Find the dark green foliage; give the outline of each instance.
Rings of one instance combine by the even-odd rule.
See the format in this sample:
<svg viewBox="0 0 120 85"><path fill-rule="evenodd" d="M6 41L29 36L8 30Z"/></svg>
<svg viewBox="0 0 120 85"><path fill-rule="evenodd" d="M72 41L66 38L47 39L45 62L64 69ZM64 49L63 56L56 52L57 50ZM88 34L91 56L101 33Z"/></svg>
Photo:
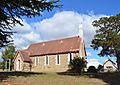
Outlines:
<svg viewBox="0 0 120 85"><path fill-rule="evenodd" d="M11 45L8 46L4 49L6 50L2 52L2 59L5 60L10 59L14 59L15 53L15 46Z"/></svg>
<svg viewBox="0 0 120 85"><path fill-rule="evenodd" d="M97 73L97 69L93 66L90 66L87 71L90 73Z"/></svg>
<svg viewBox="0 0 120 85"><path fill-rule="evenodd" d="M103 66L101 65L99 65L97 69L99 71L97 72L102 72L103 70Z"/></svg>
<svg viewBox="0 0 120 85"><path fill-rule="evenodd" d="M96 31L96 36L95 34L93 41L92 39L92 43L91 47L96 50L100 47L102 48L100 54L99 52L99 56L115 56L117 59L118 69L120 69L119 63L120 65L120 14L119 14L115 16L113 16L100 18L100 19L93 22L93 26L100 28Z"/></svg>
<svg viewBox="0 0 120 85"><path fill-rule="evenodd" d="M59 0L54 0L50 1L46 0L0 0L0 47L6 46L10 41L11 43L10 37L11 39L11 36L14 32L11 31L12 27L16 24L24 25L20 22L20 18L21 20L23 16L29 17L29 18L37 16L40 16L43 11L48 10L46 11L50 11L54 8L59 7L61 6L56 4L58 1Z"/></svg>
<svg viewBox="0 0 120 85"><path fill-rule="evenodd" d="M76 57L70 62L69 67L71 72L78 73L82 73L80 72L84 71L84 69L86 66L86 62L84 58Z"/></svg>
<svg viewBox="0 0 120 85"><path fill-rule="evenodd" d="M10 68L8 67L9 65L9 58L10 60L10 64L11 62L10 67L11 71L13 67L13 62L12 62L15 56L15 47L12 45L7 46L5 49L6 50L2 52L2 56L3 62L2 61L3 65L3 68L5 68L5 64L7 64L7 68Z"/></svg>
<svg viewBox="0 0 120 85"><path fill-rule="evenodd" d="M4 72L5 66L5 62L3 61L4 62L0 62L0 70L1 68Z"/></svg>

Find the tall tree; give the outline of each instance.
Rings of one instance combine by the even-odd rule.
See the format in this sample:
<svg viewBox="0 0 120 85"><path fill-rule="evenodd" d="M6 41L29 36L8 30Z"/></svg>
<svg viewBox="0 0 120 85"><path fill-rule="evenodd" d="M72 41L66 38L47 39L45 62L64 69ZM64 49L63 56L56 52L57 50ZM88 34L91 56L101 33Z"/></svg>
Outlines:
<svg viewBox="0 0 120 85"><path fill-rule="evenodd" d="M23 16L29 17L29 18L37 16L40 16L43 11L48 10L46 11L50 11L54 8L59 7L61 6L56 4L59 0L0 0L0 48L7 45L7 43L8 45L10 41L11 43L10 37L11 39L11 36L13 33L11 30L14 25L18 23L18 24L23 25L20 21L20 18L21 20Z"/></svg>
<svg viewBox="0 0 120 85"><path fill-rule="evenodd" d="M96 36L95 34L93 41L92 39L92 43L91 47L92 47L96 50L100 47L102 48L99 54L101 56L105 56L116 57L117 60L116 60L119 72L120 70L120 14L118 14L114 16L100 18L99 20L95 20L93 23L93 26L100 28L96 31Z"/></svg>
<svg viewBox="0 0 120 85"><path fill-rule="evenodd" d="M4 49L6 50L2 52L3 65L2 67L5 68L5 63L6 65L5 61L6 63L9 59L11 64L10 66L12 70L13 66L13 62L12 62L14 58L15 54L15 46L11 45L8 46Z"/></svg>
<svg viewBox="0 0 120 85"><path fill-rule="evenodd" d="M10 59L14 59L15 53L15 46L11 45L8 46L4 49L6 50L2 52L2 59L5 60Z"/></svg>

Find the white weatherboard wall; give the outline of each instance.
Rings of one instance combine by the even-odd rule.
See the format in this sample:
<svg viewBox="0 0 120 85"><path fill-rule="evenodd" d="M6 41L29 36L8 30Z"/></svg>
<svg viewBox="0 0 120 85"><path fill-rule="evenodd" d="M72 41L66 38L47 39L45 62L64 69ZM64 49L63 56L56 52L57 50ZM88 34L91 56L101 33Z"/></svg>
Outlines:
<svg viewBox="0 0 120 85"><path fill-rule="evenodd" d="M117 66L110 61L107 61L104 65L104 70L105 72L110 71L116 71L117 70ZM109 68L110 67L112 68Z"/></svg>

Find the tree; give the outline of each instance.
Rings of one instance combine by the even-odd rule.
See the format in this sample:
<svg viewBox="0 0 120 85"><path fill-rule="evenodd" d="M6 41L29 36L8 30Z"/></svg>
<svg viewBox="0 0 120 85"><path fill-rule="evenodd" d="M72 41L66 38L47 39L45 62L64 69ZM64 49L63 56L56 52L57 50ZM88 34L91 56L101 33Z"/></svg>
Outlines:
<svg viewBox="0 0 120 85"><path fill-rule="evenodd" d="M104 70L104 69L102 65L99 65L97 69L99 73L100 72Z"/></svg>
<svg viewBox="0 0 120 85"><path fill-rule="evenodd" d="M84 69L86 66L86 62L84 58L81 58L77 56L78 57L76 57L70 62L69 67L71 72L80 73L83 71L84 71Z"/></svg>
<svg viewBox="0 0 120 85"><path fill-rule="evenodd" d="M4 72L5 66L5 62L3 61L1 62L0 63L0 69L3 69Z"/></svg>
<svg viewBox="0 0 120 85"><path fill-rule="evenodd" d="M0 48L5 46L9 44L12 40L10 40L10 39L14 32L10 30L13 29L11 28L17 24L24 25L20 22L20 18L21 20L23 16L29 17L29 18L37 16L40 16L43 11L48 10L46 11L50 11L54 8L59 7L61 6L56 4L58 1L59 0L54 1L56 0L47 1L49 0L0 0Z"/></svg>
<svg viewBox="0 0 120 85"><path fill-rule="evenodd" d="M101 48L101 50L99 54L97 55L102 56L108 56L112 57L112 56L116 57L117 60L116 60L118 68L119 71L120 69L120 14L117 15L108 17L103 17L98 20L95 20L93 23L92 22L93 26L100 28L96 31L96 36L95 34L93 41L92 39L92 43L91 47L96 50L98 50L100 46Z"/></svg>
<svg viewBox="0 0 120 85"><path fill-rule="evenodd" d="M7 61L10 60L11 65L10 63L10 68L11 70L13 67L13 62L12 62L14 58L15 54L15 47L12 45L10 45L5 48L5 51L2 52L2 57L3 61L2 64L3 66L1 67L5 68L5 64L7 64L5 62L7 62L8 65L7 65L8 67L9 63Z"/></svg>
<svg viewBox="0 0 120 85"><path fill-rule="evenodd" d="M87 71L91 73L97 73L97 68L96 70L95 66L90 66Z"/></svg>

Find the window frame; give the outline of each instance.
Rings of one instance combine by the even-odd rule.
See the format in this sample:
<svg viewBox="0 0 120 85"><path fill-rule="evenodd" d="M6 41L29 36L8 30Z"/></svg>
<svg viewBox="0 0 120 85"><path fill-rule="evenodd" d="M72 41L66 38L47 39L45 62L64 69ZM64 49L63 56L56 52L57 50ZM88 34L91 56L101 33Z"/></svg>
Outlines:
<svg viewBox="0 0 120 85"><path fill-rule="evenodd" d="M50 56L46 55L45 58L45 65L49 65L49 61L49 57ZM48 62L47 64L46 62L47 62ZM46 61L46 60L47 60L48 61Z"/></svg>
<svg viewBox="0 0 120 85"><path fill-rule="evenodd" d="M72 59L73 61L74 57L73 53L68 53L68 65L71 61ZM71 58L70 59L70 57L71 57Z"/></svg>
<svg viewBox="0 0 120 85"><path fill-rule="evenodd" d="M56 65L60 65L61 64L61 58L60 58L60 55L58 54L56 55ZM58 59L60 59L58 60ZM58 58L59 57L59 58ZM59 63L58 63L59 62Z"/></svg>
<svg viewBox="0 0 120 85"><path fill-rule="evenodd" d="M37 56L36 58L35 56L35 66L39 66L40 60L41 59Z"/></svg>

